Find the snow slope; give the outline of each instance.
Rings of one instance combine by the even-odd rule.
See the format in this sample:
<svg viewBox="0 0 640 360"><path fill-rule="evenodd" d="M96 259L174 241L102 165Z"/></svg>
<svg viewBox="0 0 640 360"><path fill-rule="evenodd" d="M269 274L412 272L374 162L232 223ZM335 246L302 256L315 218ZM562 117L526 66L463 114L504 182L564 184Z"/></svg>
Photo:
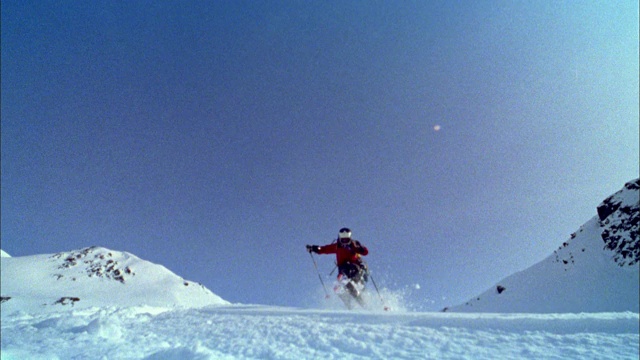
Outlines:
<svg viewBox="0 0 640 360"><path fill-rule="evenodd" d="M631 311L637 313L640 309L640 281L639 276L640 254L640 242L638 238L638 224L640 219L639 198L640 181L636 179L626 184L623 189L604 200L598 207L598 215L588 221L552 254L542 261L523 271L507 277L491 288L461 305L445 309L446 311L489 312L509 313L513 312L534 313Z"/></svg>
<svg viewBox="0 0 640 360"><path fill-rule="evenodd" d="M184 280L161 265L151 263L126 252L119 252L99 247L92 247L79 250L48 255L39 255L19 257L3 257L1 263L1 276L2 314L20 310L30 312L56 311L71 307L78 309L91 307L148 305L153 306L182 306L186 307L229 304L202 285Z"/></svg>
<svg viewBox="0 0 640 360"><path fill-rule="evenodd" d="M253 306L217 306L191 309L123 308L115 307L33 314L22 313L2 314L1 357L5 359L294 359L578 359L638 359L639 327L639 314L627 313L574 314L472 314L450 313L383 313L310 310Z"/></svg>
<svg viewBox="0 0 640 360"><path fill-rule="evenodd" d="M0 257L11 257L10 255L3 250L0 250Z"/></svg>

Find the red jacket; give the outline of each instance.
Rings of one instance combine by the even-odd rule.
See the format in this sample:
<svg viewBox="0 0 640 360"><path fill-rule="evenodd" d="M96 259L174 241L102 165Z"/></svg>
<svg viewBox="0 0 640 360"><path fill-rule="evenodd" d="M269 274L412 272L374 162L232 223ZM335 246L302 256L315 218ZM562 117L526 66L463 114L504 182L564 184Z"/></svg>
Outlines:
<svg viewBox="0 0 640 360"><path fill-rule="evenodd" d="M347 248L340 246L336 243L319 247L318 254L330 254L335 253L336 255L337 266L340 266L348 262L354 263L358 263L361 261L359 259L361 255L365 257L368 253L367 247L361 245L359 241L353 239L351 248Z"/></svg>

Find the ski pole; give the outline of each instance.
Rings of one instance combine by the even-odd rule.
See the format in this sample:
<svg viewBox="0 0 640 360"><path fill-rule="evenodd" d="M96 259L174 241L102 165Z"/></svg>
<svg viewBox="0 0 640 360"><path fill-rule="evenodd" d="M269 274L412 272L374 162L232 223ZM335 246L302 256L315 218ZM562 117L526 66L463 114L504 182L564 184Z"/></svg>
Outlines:
<svg viewBox="0 0 640 360"><path fill-rule="evenodd" d="M336 269L338 268L337 265L333 268L333 269L329 275L330 276L332 276Z"/></svg>
<svg viewBox="0 0 640 360"><path fill-rule="evenodd" d="M385 306L385 302L381 294L373 277L370 273L369 276L370 277L378 295L379 295L381 301L384 307L384 310L388 312L389 308L386 304Z"/></svg>
<svg viewBox="0 0 640 360"><path fill-rule="evenodd" d="M323 287L324 291L326 295L325 298L330 298L330 296L320 274L317 264L317 263L311 252L309 252L310 255L314 264L314 266L318 275L320 281Z"/></svg>

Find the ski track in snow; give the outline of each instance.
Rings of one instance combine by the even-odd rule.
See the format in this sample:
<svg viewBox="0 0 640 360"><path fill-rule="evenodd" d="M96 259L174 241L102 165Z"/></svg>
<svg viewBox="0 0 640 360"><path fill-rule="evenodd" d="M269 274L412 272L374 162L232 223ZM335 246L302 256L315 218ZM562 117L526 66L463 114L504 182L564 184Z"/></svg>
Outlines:
<svg viewBox="0 0 640 360"><path fill-rule="evenodd" d="M639 315L634 313L558 314L511 314L378 312L299 309L242 305L214 306L198 309L170 309L146 307L114 308L98 308L39 314L19 312L2 315L1 358L7 359L337 359L639 359Z"/></svg>

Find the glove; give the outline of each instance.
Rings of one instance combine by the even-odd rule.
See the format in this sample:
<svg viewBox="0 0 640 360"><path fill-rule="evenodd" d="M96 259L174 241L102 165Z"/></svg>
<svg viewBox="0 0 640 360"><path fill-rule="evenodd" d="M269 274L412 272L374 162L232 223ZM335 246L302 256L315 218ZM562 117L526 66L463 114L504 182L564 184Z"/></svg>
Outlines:
<svg viewBox="0 0 640 360"><path fill-rule="evenodd" d="M364 249L362 245L361 245L359 241L353 241L351 246L350 249L353 252L360 254L362 253Z"/></svg>
<svg viewBox="0 0 640 360"><path fill-rule="evenodd" d="M320 248L319 246L313 245L306 245L306 248L309 253L313 252L318 253Z"/></svg>

